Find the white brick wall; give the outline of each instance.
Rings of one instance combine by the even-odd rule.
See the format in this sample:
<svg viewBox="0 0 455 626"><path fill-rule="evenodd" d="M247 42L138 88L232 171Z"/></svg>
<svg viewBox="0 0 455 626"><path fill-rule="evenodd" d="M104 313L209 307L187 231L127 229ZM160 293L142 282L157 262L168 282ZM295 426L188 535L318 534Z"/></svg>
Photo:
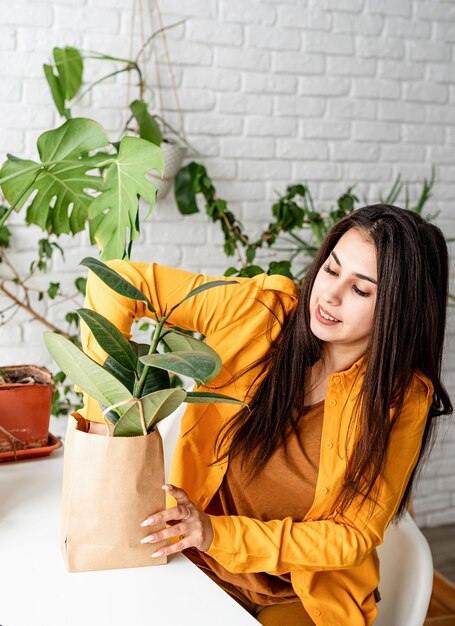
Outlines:
<svg viewBox="0 0 455 626"><path fill-rule="evenodd" d="M309 182L317 204L327 209L348 186L356 182L359 196L375 202L399 173L412 182L429 176L431 164L437 167L437 180L430 209L442 211L438 221L448 236L455 236L454 196L455 192L455 92L454 83L455 3L437 0L169 0L162 4L165 24L187 17L185 25L169 32L169 43L190 140L202 154L220 194L255 232L268 221L276 190L283 190L291 182ZM59 124L42 76L42 63L49 61L52 46L74 45L120 55L128 55L132 3L121 0L0 0L0 155L2 162L6 152L34 158L36 138L44 130ZM134 259L157 261L211 273L222 272L229 263L221 251L219 230L202 215L181 218L171 197L159 204L134 250ZM430 525L455 522L455 430L452 419L442 427L431 459L418 485L414 500L419 523ZM41 327L21 313L0 330L1 363L33 362L50 364L41 342ZM75 112L100 120L115 139L125 120L125 79L119 78L99 86ZM95 254L85 233L75 238L61 237L66 253L66 264L56 258L52 274L37 281L44 287L51 280L62 280L71 292L71 280L82 273L76 265L84 254ZM40 235L36 228L22 227L22 216L15 216L12 258L17 268L27 270ZM455 371L454 316L452 311L444 377L455 399ZM66 306L49 306L46 318L60 324ZM175 110L168 76L164 77L164 101ZM94 61L87 64L94 77L104 72Z"/></svg>

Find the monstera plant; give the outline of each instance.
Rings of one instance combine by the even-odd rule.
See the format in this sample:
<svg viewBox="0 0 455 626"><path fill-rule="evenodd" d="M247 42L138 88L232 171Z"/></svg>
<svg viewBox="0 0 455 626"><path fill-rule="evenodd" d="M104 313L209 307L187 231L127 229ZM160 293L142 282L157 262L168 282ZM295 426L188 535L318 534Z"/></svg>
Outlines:
<svg viewBox="0 0 455 626"><path fill-rule="evenodd" d="M104 259L127 257L132 243L139 235L139 211L138 198L142 197L152 210L155 203L156 187L145 175L155 169L161 176L163 172L162 150L157 146L139 137L124 136L118 144L112 144L102 126L94 120L83 118L74 118L68 120L57 129L45 132L38 138L37 145L40 161L22 159L9 154L0 171L0 186L10 206L0 219L0 227L13 210L20 211L27 202L26 223L39 225L44 230L58 235L81 232L89 220L92 244L96 242L102 251Z"/></svg>
<svg viewBox="0 0 455 626"><path fill-rule="evenodd" d="M209 383L219 372L222 364L217 352L202 341L165 325L170 315L184 302L205 290L228 284L237 284L237 281L219 280L211 281L189 292L185 298L172 307L160 318L146 295L108 266L96 259L87 257L81 263L92 271L110 288L125 297L144 302L156 321L150 345L128 341L108 319L93 310L83 308L76 310L80 317L89 327L100 346L108 355L103 365L99 365L62 335L50 332L44 333L44 340L50 354L65 374L86 393L98 401L105 411L106 417L114 426L113 436L137 436L151 432L158 423L179 407L183 403L222 403L245 404L235 398L209 391L188 391L178 388L173 388L169 373L191 377L198 385ZM157 348L161 341L166 348L166 352L158 353Z"/></svg>

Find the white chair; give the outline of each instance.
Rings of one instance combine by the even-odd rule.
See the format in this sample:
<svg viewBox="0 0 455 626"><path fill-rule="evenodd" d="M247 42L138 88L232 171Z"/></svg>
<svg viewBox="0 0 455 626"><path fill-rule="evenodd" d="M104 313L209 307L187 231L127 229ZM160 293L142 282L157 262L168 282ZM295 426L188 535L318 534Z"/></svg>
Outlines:
<svg viewBox="0 0 455 626"><path fill-rule="evenodd" d="M403 518L396 524L391 524L386 531L383 544L377 549L380 562L380 581L379 589L381 596L381 600L378 604L378 616L373 626L423 626L429 606L433 583L433 563L430 548L427 541L407 511Z"/></svg>
<svg viewBox="0 0 455 626"><path fill-rule="evenodd" d="M163 440L163 444L165 467L165 480L169 482L169 474L172 458L179 434L181 418L188 404L183 403L180 407L165 419L159 423L158 428Z"/></svg>

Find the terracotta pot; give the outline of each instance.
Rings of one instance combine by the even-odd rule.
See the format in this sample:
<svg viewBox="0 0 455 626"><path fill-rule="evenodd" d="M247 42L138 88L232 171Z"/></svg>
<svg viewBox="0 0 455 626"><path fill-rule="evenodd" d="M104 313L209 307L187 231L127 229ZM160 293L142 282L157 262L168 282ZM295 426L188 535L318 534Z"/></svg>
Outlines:
<svg viewBox="0 0 455 626"><path fill-rule="evenodd" d="M34 365L3 366L0 369L4 374L6 380L11 379L15 382L0 383L0 437L0 452L18 449L36 448L45 446L48 442L50 414L53 392L53 381L50 372L43 368Z"/></svg>

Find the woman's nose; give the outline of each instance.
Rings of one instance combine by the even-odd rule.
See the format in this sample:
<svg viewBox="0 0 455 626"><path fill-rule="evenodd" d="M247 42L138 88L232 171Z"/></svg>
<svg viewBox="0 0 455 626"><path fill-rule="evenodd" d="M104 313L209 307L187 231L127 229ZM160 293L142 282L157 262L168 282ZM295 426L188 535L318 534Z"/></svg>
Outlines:
<svg viewBox="0 0 455 626"><path fill-rule="evenodd" d="M340 304L341 300L339 292L333 285L330 289L326 289L323 293L323 297L324 301L330 304Z"/></svg>

